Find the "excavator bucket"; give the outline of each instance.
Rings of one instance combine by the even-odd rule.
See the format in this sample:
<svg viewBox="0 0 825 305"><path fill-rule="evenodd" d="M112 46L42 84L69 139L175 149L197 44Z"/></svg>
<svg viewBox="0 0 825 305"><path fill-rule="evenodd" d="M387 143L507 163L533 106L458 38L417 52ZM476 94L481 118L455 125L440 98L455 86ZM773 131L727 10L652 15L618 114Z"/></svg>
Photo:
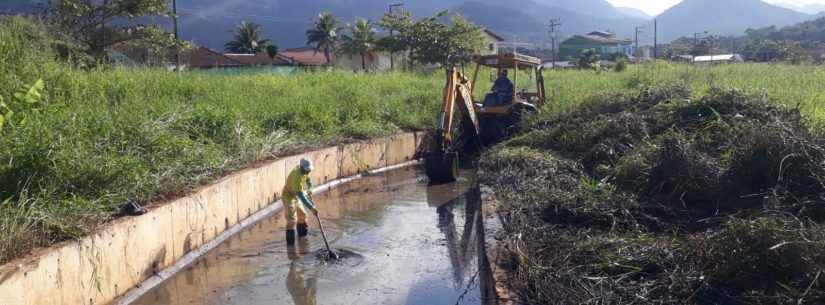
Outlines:
<svg viewBox="0 0 825 305"><path fill-rule="evenodd" d="M459 151L463 149L467 142L481 143L479 133L479 121L473 105L470 89L465 78L454 69L450 69L447 74L447 82L444 89L444 100L443 109L439 121L439 125L434 137L430 152L425 158L425 166L427 175L433 184L447 183L455 181L459 173ZM461 122L461 136L455 137L454 131L458 129L454 124L456 120Z"/></svg>
<svg viewBox="0 0 825 305"><path fill-rule="evenodd" d="M425 170L431 184L439 184L455 182L459 175L459 158L457 152L450 152L448 153L436 153L430 154L425 157Z"/></svg>

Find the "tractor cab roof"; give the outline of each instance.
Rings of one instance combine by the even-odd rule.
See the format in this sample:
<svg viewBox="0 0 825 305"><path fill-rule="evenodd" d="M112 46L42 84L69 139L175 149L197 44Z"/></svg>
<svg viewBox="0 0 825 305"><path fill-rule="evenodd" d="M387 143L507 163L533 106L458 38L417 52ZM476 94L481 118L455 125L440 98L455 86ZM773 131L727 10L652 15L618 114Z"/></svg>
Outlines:
<svg viewBox="0 0 825 305"><path fill-rule="evenodd" d="M541 59L534 57L516 53L506 53L502 54L475 56L474 61L482 66L484 66L501 69L513 69L517 64L519 69L524 69L540 67L542 63Z"/></svg>

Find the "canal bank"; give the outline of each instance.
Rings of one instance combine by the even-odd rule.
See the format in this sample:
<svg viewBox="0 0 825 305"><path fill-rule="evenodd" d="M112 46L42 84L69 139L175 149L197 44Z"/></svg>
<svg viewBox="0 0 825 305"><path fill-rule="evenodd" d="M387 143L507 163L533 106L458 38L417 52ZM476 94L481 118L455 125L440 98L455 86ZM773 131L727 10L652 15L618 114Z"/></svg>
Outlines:
<svg viewBox="0 0 825 305"><path fill-rule="evenodd" d="M425 135L409 133L364 142L332 147L259 164L255 167L233 174L178 199L152 204L148 213L137 217L126 217L115 220L97 232L81 239L56 245L0 267L0 304L17 305L70 305L85 304L90 305L107 304L136 287L186 265L185 257L195 257L234 233L280 208L279 198L285 175L303 158L313 159L318 168L311 177L315 185L330 183L330 187L336 185L335 179L350 177L394 165L406 163L416 158Z"/></svg>

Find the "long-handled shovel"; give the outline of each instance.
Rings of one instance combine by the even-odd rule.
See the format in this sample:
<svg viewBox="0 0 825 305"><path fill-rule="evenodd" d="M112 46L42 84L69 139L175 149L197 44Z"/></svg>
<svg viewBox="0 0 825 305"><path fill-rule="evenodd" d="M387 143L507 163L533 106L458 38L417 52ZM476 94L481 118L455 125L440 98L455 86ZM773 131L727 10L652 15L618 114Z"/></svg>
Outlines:
<svg viewBox="0 0 825 305"><path fill-rule="evenodd" d="M328 243L328 241L322 223L318 214L319 213L313 213L317 219L324 243L328 252L328 258L333 260L337 260L340 258L339 257L336 253L332 251Z"/></svg>

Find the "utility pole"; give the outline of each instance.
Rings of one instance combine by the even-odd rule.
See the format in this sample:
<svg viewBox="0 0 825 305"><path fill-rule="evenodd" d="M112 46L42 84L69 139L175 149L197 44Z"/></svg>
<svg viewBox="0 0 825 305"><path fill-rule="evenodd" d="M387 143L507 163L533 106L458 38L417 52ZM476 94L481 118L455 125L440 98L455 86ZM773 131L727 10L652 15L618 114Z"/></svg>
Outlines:
<svg viewBox="0 0 825 305"><path fill-rule="evenodd" d="M555 18L550 20L549 24L549 28L551 43L551 55L552 69L555 69L555 64L557 60L556 51L556 31L562 24L560 18Z"/></svg>
<svg viewBox="0 0 825 305"><path fill-rule="evenodd" d="M708 31L704 31L702 32L698 32L694 33L694 51L696 51L697 50L699 35L706 34L704 35L708 34ZM693 59L695 63L695 61L696 55L694 54L693 53Z"/></svg>
<svg viewBox="0 0 825 305"><path fill-rule="evenodd" d="M393 15L393 8L398 7L400 7L404 5L403 3L390 3L392 4L388 4L388 13L389 15ZM394 53L391 49L390 54L390 71L394 71ZM390 29L390 37L394 36L393 35L393 31L394 30Z"/></svg>
<svg viewBox="0 0 825 305"><path fill-rule="evenodd" d="M655 62L658 57L658 26L657 19L654 19L654 40L653 55L653 59Z"/></svg>
<svg viewBox="0 0 825 305"><path fill-rule="evenodd" d="M634 53L638 54L639 46L639 35L642 31L643 33L644 26L636 26L635 29L635 48Z"/></svg>
<svg viewBox="0 0 825 305"><path fill-rule="evenodd" d="M178 22L177 5L177 0L172 0L172 4L173 22L174 23L173 28L175 39L175 56L176 70L181 71L180 49L179 28Z"/></svg>

